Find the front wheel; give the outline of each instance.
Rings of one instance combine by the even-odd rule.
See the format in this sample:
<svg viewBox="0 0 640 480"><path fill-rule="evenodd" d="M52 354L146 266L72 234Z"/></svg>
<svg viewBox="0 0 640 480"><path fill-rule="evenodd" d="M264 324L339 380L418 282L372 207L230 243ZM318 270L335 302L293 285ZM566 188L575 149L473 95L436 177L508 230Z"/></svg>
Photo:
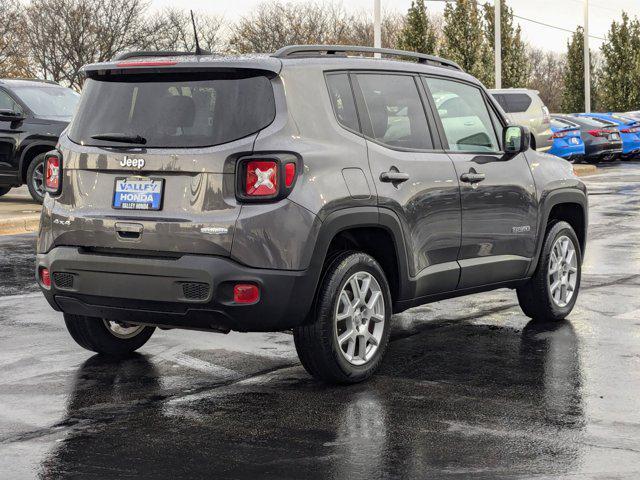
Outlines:
<svg viewBox="0 0 640 480"><path fill-rule="evenodd" d="M579 241L571 225L563 221L556 223L547 231L535 275L525 285L517 289L518 300L523 311L530 318L540 321L556 321L564 319L572 310L576 302L580 286L582 260Z"/></svg>
<svg viewBox="0 0 640 480"><path fill-rule="evenodd" d="M391 313L391 297L389 285L381 266L370 256L363 253L345 252L332 259L321 282L317 296L312 323L295 328L294 337L297 353L305 369L314 377L329 383L350 384L362 381L370 377L379 367L388 344Z"/></svg>
<svg viewBox="0 0 640 480"><path fill-rule="evenodd" d="M140 348L149 340L155 329L154 327L132 325L120 322L99 318L68 314L64 314L65 324L72 338L83 348L101 354L113 356L125 356Z"/></svg>

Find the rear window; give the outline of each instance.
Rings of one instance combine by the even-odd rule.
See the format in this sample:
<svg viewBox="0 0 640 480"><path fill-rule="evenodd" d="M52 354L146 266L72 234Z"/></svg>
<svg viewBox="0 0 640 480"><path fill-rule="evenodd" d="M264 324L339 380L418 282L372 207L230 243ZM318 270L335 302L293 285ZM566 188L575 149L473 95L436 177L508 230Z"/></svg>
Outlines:
<svg viewBox="0 0 640 480"><path fill-rule="evenodd" d="M201 73L197 76L125 76L113 77L108 80L88 79L85 84L81 102L69 132L69 137L74 142L92 146L127 145L117 141L92 138L113 134L119 137L143 137L145 147L183 148L213 146L237 140L257 132L270 124L275 116L275 102L271 82L266 76L255 76L244 78L203 78Z"/></svg>
<svg viewBox="0 0 640 480"><path fill-rule="evenodd" d="M522 93L496 93L492 95L506 113L519 113L527 111L533 101L529 95Z"/></svg>

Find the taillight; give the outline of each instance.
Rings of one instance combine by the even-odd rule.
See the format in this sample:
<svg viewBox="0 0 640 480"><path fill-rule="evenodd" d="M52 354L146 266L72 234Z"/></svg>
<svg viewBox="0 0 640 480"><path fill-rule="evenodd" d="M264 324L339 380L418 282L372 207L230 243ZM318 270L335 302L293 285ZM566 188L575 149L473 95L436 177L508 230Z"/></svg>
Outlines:
<svg viewBox="0 0 640 480"><path fill-rule="evenodd" d="M49 269L48 269L44 267L40 267L39 270L39 279L42 286L48 289L51 287L51 280L50 273Z"/></svg>
<svg viewBox="0 0 640 480"><path fill-rule="evenodd" d="M48 154L45 158L45 177L44 182L46 191L52 194L56 194L60 191L62 176L62 160L60 155L56 153L57 154Z"/></svg>
<svg viewBox="0 0 640 480"><path fill-rule="evenodd" d="M297 157L291 154L282 154L240 159L237 164L236 185L236 195L238 199L247 202L262 202L279 200L286 197L294 187L298 172Z"/></svg>
<svg viewBox="0 0 640 480"><path fill-rule="evenodd" d="M249 196L258 196L267 197L274 196L278 191L278 166L276 162L270 161L250 160L246 165L246 170L245 193Z"/></svg>
<svg viewBox="0 0 640 480"><path fill-rule="evenodd" d="M546 106L542 106L543 122L544 123L546 124L551 122L551 118L550 113L547 107Z"/></svg>
<svg viewBox="0 0 640 480"><path fill-rule="evenodd" d="M561 131L559 132L555 132L552 136L552 138L562 138L567 136L568 134L569 133L565 131Z"/></svg>
<svg viewBox="0 0 640 480"><path fill-rule="evenodd" d="M596 130L592 130L588 131L589 134L595 137L609 137L607 136L613 132L606 130L598 129Z"/></svg>
<svg viewBox="0 0 640 480"><path fill-rule="evenodd" d="M623 133L636 133L640 132L640 127L631 127L629 128L621 129L620 132Z"/></svg>

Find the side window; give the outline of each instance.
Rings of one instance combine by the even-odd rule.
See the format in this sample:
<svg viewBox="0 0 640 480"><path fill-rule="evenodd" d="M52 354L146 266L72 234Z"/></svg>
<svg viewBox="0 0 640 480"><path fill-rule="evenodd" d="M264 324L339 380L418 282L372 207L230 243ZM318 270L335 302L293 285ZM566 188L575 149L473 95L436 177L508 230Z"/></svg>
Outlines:
<svg viewBox="0 0 640 480"><path fill-rule="evenodd" d="M431 93L445 132L450 150L455 151L488 152L496 152L500 150L492 119L479 88L459 82L434 78L426 78L426 82Z"/></svg>
<svg viewBox="0 0 640 480"><path fill-rule="evenodd" d="M515 93L506 95L508 108L507 113L520 113L524 112L528 110L532 102L532 98L528 95L523 93Z"/></svg>
<svg viewBox="0 0 640 480"><path fill-rule="evenodd" d="M0 109L5 110L11 110L17 112L22 112L22 110L18 104L4 91L0 90Z"/></svg>
<svg viewBox="0 0 640 480"><path fill-rule="evenodd" d="M424 109L413 77L404 75L372 74L359 74L357 78L362 92L371 128L370 136L381 143L393 147L420 149L432 149L433 145Z"/></svg>
<svg viewBox="0 0 640 480"><path fill-rule="evenodd" d="M341 73L339 74L331 74L327 76L327 83L330 97L335 116L341 125L349 129L356 131L360 131L355 104L351 87L347 73Z"/></svg>

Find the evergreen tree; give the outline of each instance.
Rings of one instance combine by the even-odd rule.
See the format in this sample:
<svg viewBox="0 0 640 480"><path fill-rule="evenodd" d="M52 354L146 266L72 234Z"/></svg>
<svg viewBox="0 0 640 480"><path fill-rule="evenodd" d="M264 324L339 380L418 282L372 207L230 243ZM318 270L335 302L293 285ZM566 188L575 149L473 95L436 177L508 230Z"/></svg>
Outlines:
<svg viewBox="0 0 640 480"><path fill-rule="evenodd" d="M640 22L636 19L631 21L627 14L623 11L621 23L613 22L601 49L603 57L603 65L599 75L601 108L608 111L622 111L637 110L640 106Z"/></svg>
<svg viewBox="0 0 640 480"><path fill-rule="evenodd" d="M505 0L501 0L501 46L502 68L502 88L519 87L524 87L528 80L528 64L525 43L522 38L521 29L519 25L514 25L513 10L507 6ZM491 53L495 48L495 10L493 5L486 3L484 5L485 33L486 37ZM491 77L493 81L495 67L493 54L490 58ZM495 84L494 80L491 84Z"/></svg>
<svg viewBox="0 0 640 480"><path fill-rule="evenodd" d="M405 50L428 54L435 54L437 45L437 38L436 31L429 18L425 5L424 0L413 0L407 13L404 27L400 34L399 42L399 48Z"/></svg>
<svg viewBox="0 0 640 480"><path fill-rule="evenodd" d="M565 73L565 83L562 100L562 110L565 112L585 112L584 97L584 33L582 27L578 27L567 44L567 61ZM597 104L596 97L596 89L593 83L593 62L591 62L590 68L592 83L591 90L592 110L596 108Z"/></svg>
<svg viewBox="0 0 640 480"><path fill-rule="evenodd" d="M441 55L458 63L465 71L481 80L485 84L490 85L493 77L491 62L491 51L486 41L481 13L475 0L459 0L454 3L447 3L444 12L443 41Z"/></svg>

